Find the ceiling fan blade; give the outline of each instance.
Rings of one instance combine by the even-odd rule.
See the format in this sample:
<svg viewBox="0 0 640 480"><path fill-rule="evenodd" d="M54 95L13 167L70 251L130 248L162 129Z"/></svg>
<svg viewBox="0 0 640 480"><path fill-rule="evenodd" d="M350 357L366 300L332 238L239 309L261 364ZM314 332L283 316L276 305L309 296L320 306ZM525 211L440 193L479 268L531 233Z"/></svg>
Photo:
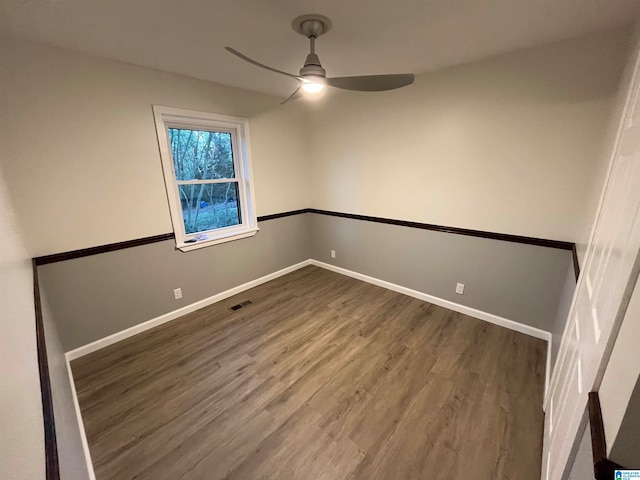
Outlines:
<svg viewBox="0 0 640 480"><path fill-rule="evenodd" d="M341 89L359 91L385 91L400 88L414 83L414 74L388 74L386 75L352 76L348 77L335 77L326 79L327 85Z"/></svg>
<svg viewBox="0 0 640 480"><path fill-rule="evenodd" d="M301 80L301 77L270 67L250 58L236 50L231 47L226 46L225 49L231 53L244 60L250 63L273 72L285 75L296 79Z"/></svg>
<svg viewBox="0 0 640 480"><path fill-rule="evenodd" d="M300 91L302 86L302 82L290 96L285 99L285 100L281 102L281 105L286 103L292 100L294 100L300 96Z"/></svg>

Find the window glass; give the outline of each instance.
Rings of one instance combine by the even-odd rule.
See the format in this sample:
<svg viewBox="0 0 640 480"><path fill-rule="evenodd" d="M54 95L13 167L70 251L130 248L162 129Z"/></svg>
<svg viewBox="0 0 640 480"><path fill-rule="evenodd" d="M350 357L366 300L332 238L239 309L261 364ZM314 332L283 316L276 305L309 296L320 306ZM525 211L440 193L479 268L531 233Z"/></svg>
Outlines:
<svg viewBox="0 0 640 480"><path fill-rule="evenodd" d="M168 130L176 178L177 181L235 178L232 142L232 133L174 128L169 128Z"/></svg>
<svg viewBox="0 0 640 480"><path fill-rule="evenodd" d="M226 182L224 183L208 183L179 185L183 220L186 234L190 234L242 224L240 205L238 199L238 182Z"/></svg>

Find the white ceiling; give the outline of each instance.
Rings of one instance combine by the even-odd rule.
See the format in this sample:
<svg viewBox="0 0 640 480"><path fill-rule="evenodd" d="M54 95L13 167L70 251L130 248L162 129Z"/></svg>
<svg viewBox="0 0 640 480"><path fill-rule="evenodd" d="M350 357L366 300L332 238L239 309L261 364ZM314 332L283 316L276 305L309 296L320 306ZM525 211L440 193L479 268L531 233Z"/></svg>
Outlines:
<svg viewBox="0 0 640 480"><path fill-rule="evenodd" d="M307 13L318 13L328 16L333 22L333 29L318 40L317 50L329 76L411 72L418 73L488 57L495 54L559 40L630 23L638 15L640 0L278 0L0 0L0 33L24 37L88 53L234 86L285 96L296 86L295 80L271 73L245 63L225 51L222 47L229 45L266 64L294 73L301 67L308 49L307 40L293 31L289 25L295 16Z"/></svg>

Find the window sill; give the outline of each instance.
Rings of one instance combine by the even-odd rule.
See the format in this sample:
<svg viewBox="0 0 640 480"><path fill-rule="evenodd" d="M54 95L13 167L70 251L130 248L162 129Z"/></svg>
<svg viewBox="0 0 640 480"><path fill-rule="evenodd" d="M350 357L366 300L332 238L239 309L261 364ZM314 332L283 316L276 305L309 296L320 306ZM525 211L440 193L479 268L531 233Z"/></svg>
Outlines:
<svg viewBox="0 0 640 480"><path fill-rule="evenodd" d="M184 243L177 244L177 248L182 251L185 252L220 244L254 236L259 230L259 228L254 228L234 234L204 239L196 242Z"/></svg>

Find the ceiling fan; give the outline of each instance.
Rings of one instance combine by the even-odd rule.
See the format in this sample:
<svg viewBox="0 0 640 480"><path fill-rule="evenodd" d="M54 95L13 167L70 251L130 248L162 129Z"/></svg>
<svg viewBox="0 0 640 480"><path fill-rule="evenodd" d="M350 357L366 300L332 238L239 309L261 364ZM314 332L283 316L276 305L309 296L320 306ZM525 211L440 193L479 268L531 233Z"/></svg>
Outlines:
<svg viewBox="0 0 640 480"><path fill-rule="evenodd" d="M396 74L338 77L326 77L326 71L322 66L318 56L315 52L315 40L321 35L330 30L332 23L327 17L316 14L301 15L292 21L292 27L296 32L307 37L310 42L310 52L307 56L304 65L300 70L298 75L285 72L263 64L249 57L230 47L224 47L227 51L250 63L268 70L297 79L299 84L295 91L281 103L283 104L298 97L302 90L311 93L317 93L323 90L325 85L346 90L365 91L385 91L400 88L411 84L414 80L414 74Z"/></svg>

